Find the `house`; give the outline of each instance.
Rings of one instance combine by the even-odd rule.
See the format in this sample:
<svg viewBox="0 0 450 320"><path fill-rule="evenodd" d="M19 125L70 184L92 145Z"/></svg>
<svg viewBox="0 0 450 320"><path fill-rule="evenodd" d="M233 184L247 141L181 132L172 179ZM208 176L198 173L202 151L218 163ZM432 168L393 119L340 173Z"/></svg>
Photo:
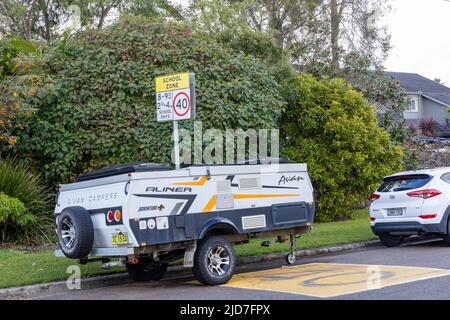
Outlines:
<svg viewBox="0 0 450 320"><path fill-rule="evenodd" d="M389 72L385 72L386 76L390 77L399 81L401 87L410 98L410 102L403 114L406 124L418 124L423 119L435 119L441 126L439 127L450 127L450 112L448 111L450 107L450 88L415 73Z"/></svg>

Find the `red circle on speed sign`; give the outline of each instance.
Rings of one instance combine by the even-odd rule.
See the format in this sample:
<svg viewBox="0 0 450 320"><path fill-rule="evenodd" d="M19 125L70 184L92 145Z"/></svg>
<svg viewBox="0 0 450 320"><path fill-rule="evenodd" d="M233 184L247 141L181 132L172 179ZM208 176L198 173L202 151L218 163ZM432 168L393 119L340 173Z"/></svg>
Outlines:
<svg viewBox="0 0 450 320"><path fill-rule="evenodd" d="M173 109L176 114L181 117L186 115L189 112L190 108L190 100L188 95L184 92L179 92L175 97L173 100ZM185 108L186 110L181 113L178 112L176 107L177 103L178 100L180 104L180 107L184 109ZM187 103L185 107L184 105L185 101Z"/></svg>

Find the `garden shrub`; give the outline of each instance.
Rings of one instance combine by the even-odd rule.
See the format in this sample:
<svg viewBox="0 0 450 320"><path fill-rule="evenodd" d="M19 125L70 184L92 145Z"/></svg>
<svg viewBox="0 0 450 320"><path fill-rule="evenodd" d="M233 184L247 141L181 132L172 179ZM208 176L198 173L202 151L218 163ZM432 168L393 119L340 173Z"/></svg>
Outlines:
<svg viewBox="0 0 450 320"><path fill-rule="evenodd" d="M301 76L287 86L286 95L289 102L282 118L282 136L280 140L284 142L284 154L293 161L307 163L314 187L317 204L317 213L316 217L318 221L329 221L343 216L349 217L351 210L360 206L378 186L383 177L401 169L402 153L400 148L393 145L386 131L378 127L373 107L369 106L365 98L342 79L324 79L319 81L309 75Z"/></svg>
<svg viewBox="0 0 450 320"><path fill-rule="evenodd" d="M39 50L31 43L18 37L11 38L5 38L0 40L0 139L0 155L5 154L16 146L17 137L14 131L19 131L26 126L26 119L32 115L35 111L34 107L27 102L35 94L35 90L39 83L39 77L35 75L35 70L39 65Z"/></svg>
<svg viewBox="0 0 450 320"><path fill-rule="evenodd" d="M226 128L276 128L281 112L283 101L279 94L277 82L268 72L263 61L232 49L227 48L209 37L191 31L188 26L180 23L165 23L138 17L123 17L118 23L99 31L89 31L77 35L65 45L64 50L52 50L47 59L51 71L33 98L38 111L20 135L17 150L21 156L32 159L51 182L70 181L74 176L109 165L142 160L157 162L169 162L173 143L171 141L172 123L156 123L154 80L156 76L178 72L188 71L196 73L197 119L203 121L203 130L213 127L222 130ZM180 122L180 126L188 129L193 128L193 120Z"/></svg>
<svg viewBox="0 0 450 320"><path fill-rule="evenodd" d="M38 51L36 46L30 42L21 38L17 36L0 39L0 79L8 75L12 75L16 72L18 67L15 58L20 54L28 55L36 53Z"/></svg>
<svg viewBox="0 0 450 320"><path fill-rule="evenodd" d="M432 118L427 118L429 119L421 119L419 123L419 127L423 135L428 136L436 136L437 132L439 128L439 124L436 120Z"/></svg>
<svg viewBox="0 0 450 320"><path fill-rule="evenodd" d="M22 202L16 198L13 198L1 193L0 194L0 224L1 240L5 242L8 238L8 228L10 223L15 227L25 227L35 222L35 217L29 213L28 213L26 208Z"/></svg>
<svg viewBox="0 0 450 320"><path fill-rule="evenodd" d="M38 175L31 170L29 166L13 158L0 159L0 193L2 197L0 200L0 222L4 227L6 220L13 225L9 228L8 236L8 240L17 241L22 241L46 235L52 226L51 194L47 188L46 182Z"/></svg>

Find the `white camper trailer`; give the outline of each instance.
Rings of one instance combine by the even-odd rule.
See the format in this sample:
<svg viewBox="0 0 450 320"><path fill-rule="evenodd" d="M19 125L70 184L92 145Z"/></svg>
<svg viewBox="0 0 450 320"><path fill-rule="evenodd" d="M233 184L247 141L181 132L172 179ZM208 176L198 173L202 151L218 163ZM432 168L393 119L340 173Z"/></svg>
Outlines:
<svg viewBox="0 0 450 320"><path fill-rule="evenodd" d="M125 265L131 276L138 280L159 280L164 275L168 263L184 257L184 266L193 268L193 273L200 282L211 285L226 283L233 275L236 263L233 245L245 243L254 238L273 237L285 242L290 235L291 251L287 256L288 263L295 263L295 240L298 235L310 231L314 216L313 190L305 164L282 163L269 165L257 164L213 165L192 166L172 171L166 165L142 163L103 169L78 178L75 183L60 185L55 208L55 218L60 248L55 255L77 259L84 263L101 258L105 266ZM270 241L264 241L262 245L268 245Z"/></svg>

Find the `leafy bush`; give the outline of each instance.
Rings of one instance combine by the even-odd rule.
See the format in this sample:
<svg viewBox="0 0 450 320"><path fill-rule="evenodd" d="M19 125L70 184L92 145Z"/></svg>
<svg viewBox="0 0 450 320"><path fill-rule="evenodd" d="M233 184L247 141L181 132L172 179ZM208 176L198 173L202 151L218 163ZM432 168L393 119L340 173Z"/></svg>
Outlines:
<svg viewBox="0 0 450 320"><path fill-rule="evenodd" d="M23 203L19 200L0 193L0 220L1 238L2 242L7 240L8 232L8 227L10 223L14 225L22 227L26 227L34 222L35 222L35 217L28 212Z"/></svg>
<svg viewBox="0 0 450 320"><path fill-rule="evenodd" d="M14 74L18 66L16 64L14 60L21 53L26 55L36 53L37 49L32 43L21 38L17 36L1 39L0 44L0 79L8 75Z"/></svg>
<svg viewBox="0 0 450 320"><path fill-rule="evenodd" d="M293 66L291 62L291 58L286 51L281 50L273 41L273 37L263 32L244 29L245 30L226 30L222 32L216 32L214 36L219 42L232 49L250 56L256 57L264 61L270 75L274 76L277 81L282 81L296 76L297 74L294 70Z"/></svg>
<svg viewBox="0 0 450 320"><path fill-rule="evenodd" d="M419 123L419 127L423 135L428 136L436 136L437 132L439 128L439 124L435 119L431 118L427 119L421 119Z"/></svg>
<svg viewBox="0 0 450 320"><path fill-rule="evenodd" d="M413 123L412 123L408 125L408 127L410 135L414 136L418 134L418 127Z"/></svg>
<svg viewBox="0 0 450 320"><path fill-rule="evenodd" d="M26 125L24 120L30 116L36 110L26 102L26 99L34 94L36 86L40 79L34 75L33 68L37 64L34 58L38 53L37 48L31 43L18 37L0 39L0 93L0 132L0 156L15 147L17 138L13 131L23 129Z"/></svg>
<svg viewBox="0 0 450 320"><path fill-rule="evenodd" d="M46 183L26 165L14 159L0 159L0 194L2 194L0 201L0 222L4 227L6 220L13 224L9 234L9 240L23 240L42 235L45 235L52 225L52 218L50 205L51 201L50 193L46 187Z"/></svg>
<svg viewBox="0 0 450 320"><path fill-rule="evenodd" d="M51 72L32 99L39 110L25 130L21 130L17 148L21 156L32 159L43 171L46 177L53 182L70 180L74 176L107 165L142 160L158 162L170 162L171 146L172 123L156 123L154 80L155 76L188 70L196 74L197 98L197 119L202 121L204 130L211 128L275 128L283 105L276 80L270 76L263 62L257 59L227 48L209 37L193 32L184 24L158 22L139 17L125 17L118 23L100 31L91 31L80 34L65 45L64 50L55 50L47 57ZM193 121L184 121L179 124L188 129L193 128Z"/></svg>
<svg viewBox="0 0 450 320"><path fill-rule="evenodd" d="M377 126L376 117L373 109L361 95L342 79L325 79L318 81L310 75L298 77L295 81L288 86L286 93L289 104L282 118L282 139L285 143L284 148L285 155L294 161L307 163L315 191L317 203L317 221L329 221L341 216L350 216L350 210L360 206L376 188L384 176L401 169L402 157L401 149L391 143L388 133Z"/></svg>

